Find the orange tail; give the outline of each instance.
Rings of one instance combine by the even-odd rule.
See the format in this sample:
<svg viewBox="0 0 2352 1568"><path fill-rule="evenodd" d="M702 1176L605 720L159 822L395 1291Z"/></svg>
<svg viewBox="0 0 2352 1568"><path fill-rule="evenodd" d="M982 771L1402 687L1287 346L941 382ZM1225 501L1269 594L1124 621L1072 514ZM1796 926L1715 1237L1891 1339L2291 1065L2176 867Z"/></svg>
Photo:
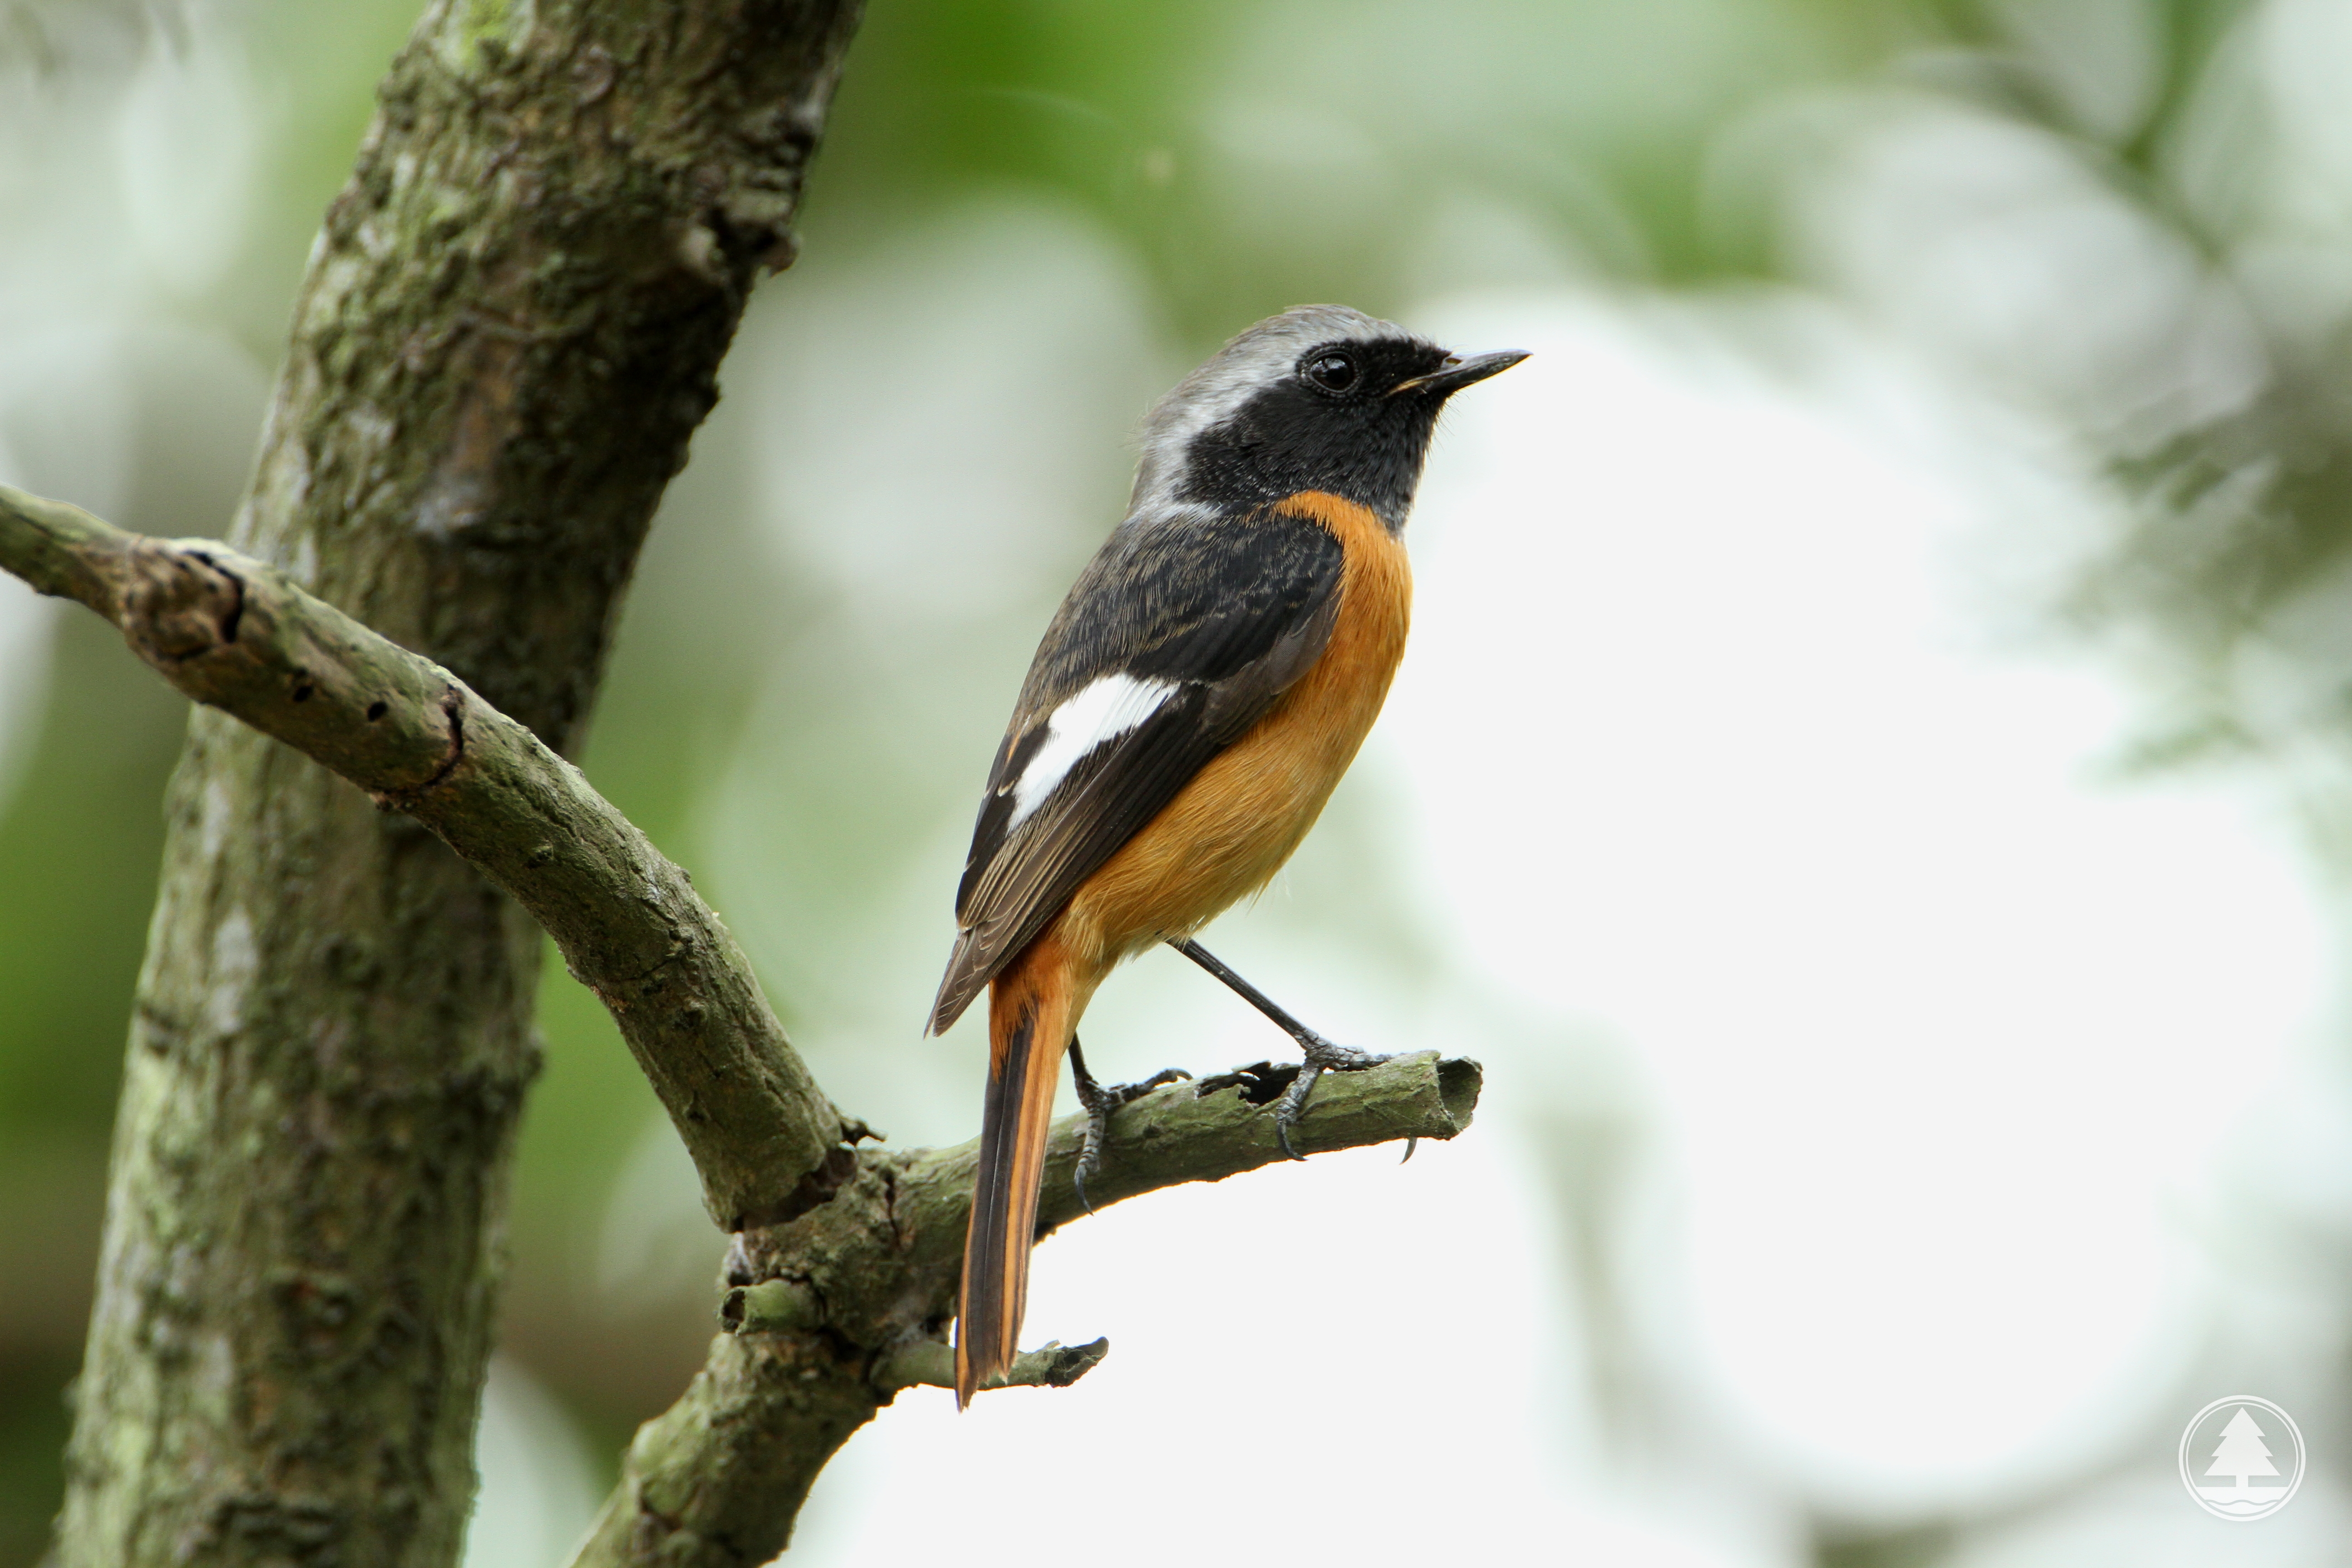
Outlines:
<svg viewBox="0 0 2352 1568"><path fill-rule="evenodd" d="M967 1405L982 1381L1010 1366L1022 1324L1045 1149L1060 1063L1075 1028L1073 976L1061 943L1050 930L992 982L990 1005L991 1062L963 1269L956 1346L958 1405Z"/></svg>

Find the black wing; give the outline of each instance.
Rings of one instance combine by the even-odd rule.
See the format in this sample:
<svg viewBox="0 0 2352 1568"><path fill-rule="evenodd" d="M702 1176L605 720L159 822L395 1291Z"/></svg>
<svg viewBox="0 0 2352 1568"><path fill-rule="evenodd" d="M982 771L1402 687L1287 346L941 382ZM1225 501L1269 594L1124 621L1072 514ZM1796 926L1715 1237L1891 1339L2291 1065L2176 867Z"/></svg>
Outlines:
<svg viewBox="0 0 2352 1568"><path fill-rule="evenodd" d="M990 775L956 907L960 935L933 1010L932 1033L950 1027L982 988L1054 918L1080 883L1163 809L1204 765L1247 730L1324 650L1337 612L1343 552L1338 538L1314 521L1263 510L1244 516L1130 520L1115 533L1081 575L1044 638ZM1018 787L1047 742L1055 712L1101 679L1120 675L1172 688L1141 722L1079 756L1031 812L1018 813Z"/></svg>

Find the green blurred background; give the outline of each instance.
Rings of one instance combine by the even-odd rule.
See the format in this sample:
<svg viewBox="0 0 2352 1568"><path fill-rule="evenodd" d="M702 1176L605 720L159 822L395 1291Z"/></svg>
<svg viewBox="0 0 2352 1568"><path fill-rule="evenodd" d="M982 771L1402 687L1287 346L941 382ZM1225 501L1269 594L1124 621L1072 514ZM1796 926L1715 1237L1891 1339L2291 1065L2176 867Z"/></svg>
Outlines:
<svg viewBox="0 0 2352 1568"><path fill-rule="evenodd" d="M1241 324L1307 299L1406 316L1432 300L1542 290L1603 302L1797 301L1864 330L2031 450L2097 479L2104 529L2060 586L2002 602L1997 617L2099 657L2141 715L2119 773L2234 767L2289 805L2313 866L2338 865L2352 839L2342 743L2352 710L2352 10L2332 0L1027 0L906 5L882 0L856 44L809 195L801 266L763 290L646 557L583 762L601 788L712 889L834 1098L908 1142L963 1137L979 1080L969 1042L916 1041L972 793L1036 631L1124 496L1127 433L1150 396ZM218 532L237 494L310 230L345 169L415 0L0 0L0 476L153 533ZM184 709L90 620L0 588L0 1565L40 1552L93 1269L117 1065ZM509 1508L478 1561L534 1562L610 1475L619 1446L699 1364L715 1249L654 1102L596 1005L551 961L541 1006L549 1064L528 1114L509 1236L513 1261L484 1469ZM1622 1119L1606 1091L1535 1073L1517 1109L1583 1324L1617 1436L1638 1449L1654 1389L1605 1354L1614 1252L1600 1243ZM1376 773L1336 804L1260 943L1367 954L1380 994L1407 997L1438 966L1402 873L1375 848L1396 786ZM2044 1561L1967 1555L2121 1464L2114 1442L2040 1487L1853 1509L1750 1467L1787 1528L1749 1560L1866 1563ZM1205 1064L1160 973L1104 1005L1126 1068ZM1024 411L975 433L933 389L994 387ZM841 449L859 453L867 484L827 489L798 477ZM2128 1532L2050 1561L2144 1561ZM972 473L965 505L943 519L921 499ZM2337 1531L2296 1542L2336 1562L2352 1537Z"/></svg>

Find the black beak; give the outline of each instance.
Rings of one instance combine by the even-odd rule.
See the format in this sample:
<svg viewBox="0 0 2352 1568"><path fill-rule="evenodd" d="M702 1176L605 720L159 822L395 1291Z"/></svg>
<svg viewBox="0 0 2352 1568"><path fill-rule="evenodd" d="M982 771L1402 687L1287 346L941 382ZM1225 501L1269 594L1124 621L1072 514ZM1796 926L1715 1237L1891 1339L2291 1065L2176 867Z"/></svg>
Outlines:
<svg viewBox="0 0 2352 1568"><path fill-rule="evenodd" d="M1389 396L1411 391L1442 399L1469 385L1505 371L1529 356L1524 351L1506 351L1479 356L1465 361L1451 357L1439 370L1406 381L1391 389Z"/></svg>

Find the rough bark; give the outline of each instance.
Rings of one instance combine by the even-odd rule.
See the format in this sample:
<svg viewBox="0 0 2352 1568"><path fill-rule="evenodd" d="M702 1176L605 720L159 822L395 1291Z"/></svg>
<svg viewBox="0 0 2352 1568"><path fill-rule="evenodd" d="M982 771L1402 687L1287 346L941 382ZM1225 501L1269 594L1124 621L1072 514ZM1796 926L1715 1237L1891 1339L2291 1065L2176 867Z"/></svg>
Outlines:
<svg viewBox="0 0 2352 1568"><path fill-rule="evenodd" d="M520 1097L536 1063L529 1020L538 943L530 920L409 816L381 815L361 792L236 722L199 708L168 802L170 836L126 1063L96 1309L79 1384L59 1562L441 1564L455 1555L472 1491L470 1441L490 1338L500 1207ZM236 544L454 673L559 752L574 741L594 694L614 614L656 502L715 396L715 373L753 280L791 256L790 218L858 8L854 0L443 0L430 8L383 83L377 119L316 244Z"/></svg>

